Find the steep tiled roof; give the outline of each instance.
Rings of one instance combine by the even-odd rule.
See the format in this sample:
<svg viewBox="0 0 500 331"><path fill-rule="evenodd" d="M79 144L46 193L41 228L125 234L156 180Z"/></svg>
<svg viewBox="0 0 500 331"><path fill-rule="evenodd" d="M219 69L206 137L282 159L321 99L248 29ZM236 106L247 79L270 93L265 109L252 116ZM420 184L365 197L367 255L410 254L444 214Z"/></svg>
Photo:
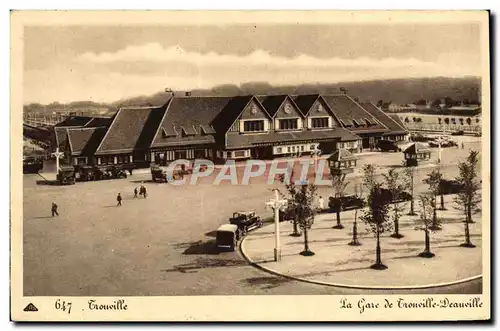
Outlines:
<svg viewBox="0 0 500 331"><path fill-rule="evenodd" d="M399 116L395 114L388 114L389 117L396 122L397 122L400 127L406 130L407 130L405 125Z"/></svg>
<svg viewBox="0 0 500 331"><path fill-rule="evenodd" d="M279 108L283 103L287 97L287 95L271 95L267 96L257 96L257 98L262 104L267 111L270 116L273 117L277 112Z"/></svg>
<svg viewBox="0 0 500 331"><path fill-rule="evenodd" d="M306 116L309 111L314 104L317 99L318 99L319 95L320 94L310 94L308 95L297 95L291 96L295 103L296 104L303 115Z"/></svg>
<svg viewBox="0 0 500 331"><path fill-rule="evenodd" d="M342 128L335 128L334 130L312 131L284 132L270 132L266 134L259 134L255 135L249 134L228 134L226 141L226 148L245 148L257 145L278 143L283 142L291 143L309 140L315 140L319 141L324 140L335 140L344 141L359 140L361 138L353 134Z"/></svg>
<svg viewBox="0 0 500 331"><path fill-rule="evenodd" d="M94 117L84 126L87 127L101 127L108 126L111 124L112 120L112 118L104 117Z"/></svg>
<svg viewBox="0 0 500 331"><path fill-rule="evenodd" d="M121 153L125 153L149 148L163 116L165 111L165 107L132 107L128 108L121 108L115 116L105 136L96 153L96 154Z"/></svg>
<svg viewBox="0 0 500 331"><path fill-rule="evenodd" d="M376 118L348 96L346 95L321 95L329 107L341 122L345 126L352 132L359 133L381 132L388 131L387 127L382 124ZM355 120L359 122L362 118L364 123L357 123L362 125L356 127L352 121ZM367 121L372 125L366 125L366 119Z"/></svg>
<svg viewBox="0 0 500 331"><path fill-rule="evenodd" d="M91 121L92 117L86 116L70 116L65 119L61 122L56 124L55 127L82 127L86 125L87 123Z"/></svg>
<svg viewBox="0 0 500 331"><path fill-rule="evenodd" d="M102 140L106 132L106 128L100 127L96 128L67 128L67 135L72 155L85 155L90 156L94 154L98 146Z"/></svg>
<svg viewBox="0 0 500 331"><path fill-rule="evenodd" d="M216 97L173 97L167 107L165 115L162 120L151 146L152 147L178 146L184 144L207 144L214 143L216 134L222 135L227 131L253 97L249 96Z"/></svg>
<svg viewBox="0 0 500 331"><path fill-rule="evenodd" d="M345 149L341 149L336 151L327 159L330 161L339 161L352 160L356 160L359 158L358 157L352 154L352 153Z"/></svg>
<svg viewBox="0 0 500 331"><path fill-rule="evenodd" d="M60 149L62 150L65 144L67 137L67 128L65 127L56 127L54 128L55 132L56 146Z"/></svg>
<svg viewBox="0 0 500 331"><path fill-rule="evenodd" d="M390 131L391 134L395 133L406 132L405 128L390 117L384 112L371 103L362 103L361 106L380 122L386 126L391 132Z"/></svg>
<svg viewBox="0 0 500 331"><path fill-rule="evenodd" d="M213 124L218 124L221 129L227 124L221 123L214 123L226 107L230 106L231 102L234 97L173 97L168 104L164 115L152 142L150 147L175 146L192 143L195 144L213 143L215 140L211 128ZM220 117L221 122L228 121L227 116L226 118ZM207 131L201 129L203 125ZM238 117L239 113L234 116Z"/></svg>
<svg viewBox="0 0 500 331"><path fill-rule="evenodd" d="M425 145L419 142L415 142L407 147L403 152L406 153L411 153L415 154L416 153L431 152L431 150Z"/></svg>

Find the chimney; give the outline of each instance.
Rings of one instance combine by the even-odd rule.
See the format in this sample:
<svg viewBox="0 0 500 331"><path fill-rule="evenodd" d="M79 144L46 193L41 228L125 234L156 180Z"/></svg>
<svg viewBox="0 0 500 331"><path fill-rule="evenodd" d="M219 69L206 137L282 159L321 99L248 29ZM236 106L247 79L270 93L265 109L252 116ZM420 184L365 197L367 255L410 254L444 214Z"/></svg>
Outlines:
<svg viewBox="0 0 500 331"><path fill-rule="evenodd" d="M191 96L191 92L190 91L186 91L185 94L186 98L187 97Z"/></svg>

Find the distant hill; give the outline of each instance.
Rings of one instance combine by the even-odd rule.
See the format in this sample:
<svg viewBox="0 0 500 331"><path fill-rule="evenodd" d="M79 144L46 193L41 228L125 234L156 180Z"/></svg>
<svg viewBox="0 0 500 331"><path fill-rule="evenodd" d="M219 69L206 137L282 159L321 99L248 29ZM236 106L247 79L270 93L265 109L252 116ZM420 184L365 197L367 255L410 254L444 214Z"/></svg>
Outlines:
<svg viewBox="0 0 500 331"><path fill-rule="evenodd" d="M412 103L419 99L432 100L449 97L455 100L462 100L467 99L472 100L477 99L481 88L481 77L450 78L444 77L434 77L432 78L404 79L376 80L325 84L308 84L284 86L273 86L266 82L252 82L239 85L228 84L216 86L210 89L197 89L190 91L192 96L218 96L260 94L299 94L316 93L329 94L338 93L341 87L347 89L349 95L362 101L370 101L375 103L380 100L401 104ZM112 112L120 107L135 105L140 106L165 104L172 94L160 91L152 95L146 96L136 96L120 100L107 104L84 101L76 101L65 105L57 103L44 106L39 104L31 104L24 107L26 111L46 112L59 111L63 108L70 111L74 109L80 110L86 107L90 109L105 108ZM174 91L175 95L184 95L183 91Z"/></svg>

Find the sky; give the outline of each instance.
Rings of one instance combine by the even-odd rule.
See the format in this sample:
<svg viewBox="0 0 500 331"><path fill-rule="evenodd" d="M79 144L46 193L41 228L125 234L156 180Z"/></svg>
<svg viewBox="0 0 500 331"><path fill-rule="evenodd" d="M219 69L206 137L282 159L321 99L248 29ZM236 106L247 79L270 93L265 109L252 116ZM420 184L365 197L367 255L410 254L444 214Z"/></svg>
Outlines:
<svg viewBox="0 0 500 331"><path fill-rule="evenodd" d="M450 77L481 76L480 26L472 23L349 24L246 24L165 26L153 25L129 25L98 26L25 26L24 31L24 52L23 103L38 102L42 103L80 101L110 102L129 97L152 94L165 89L186 90L211 87L222 84L239 84L249 82L268 82L275 85L287 85L307 83L332 83L379 79L446 76Z"/></svg>

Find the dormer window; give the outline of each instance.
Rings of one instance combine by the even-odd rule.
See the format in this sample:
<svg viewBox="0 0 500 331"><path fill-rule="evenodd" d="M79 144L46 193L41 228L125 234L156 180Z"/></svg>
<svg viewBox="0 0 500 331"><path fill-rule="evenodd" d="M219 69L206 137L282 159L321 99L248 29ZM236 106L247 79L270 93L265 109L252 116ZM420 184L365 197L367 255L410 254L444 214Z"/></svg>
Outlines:
<svg viewBox="0 0 500 331"><path fill-rule="evenodd" d="M352 124L346 120L344 120L340 119L341 124L345 127L349 127L353 125Z"/></svg>
<svg viewBox="0 0 500 331"><path fill-rule="evenodd" d="M280 119L279 122L279 129L282 130L297 130L298 128L298 119Z"/></svg>
<svg viewBox="0 0 500 331"><path fill-rule="evenodd" d="M244 132L259 132L264 131L264 120L252 120L250 121L244 121L244 126L243 124Z"/></svg>
<svg viewBox="0 0 500 331"><path fill-rule="evenodd" d="M175 127L166 127L162 128L162 136L165 138L171 137L175 137L177 136L177 132L175 128Z"/></svg>
<svg viewBox="0 0 500 331"><path fill-rule="evenodd" d="M197 134L196 130L195 130L194 126L181 126L181 131L183 136L192 136Z"/></svg>
<svg viewBox="0 0 500 331"><path fill-rule="evenodd" d="M206 125L202 124L201 126L200 124L201 132L206 135L211 134L215 134L215 132L214 128L210 125Z"/></svg>
<svg viewBox="0 0 500 331"><path fill-rule="evenodd" d="M329 126L329 118L327 117L319 117L315 118L311 118L311 127L314 128L328 128Z"/></svg>

